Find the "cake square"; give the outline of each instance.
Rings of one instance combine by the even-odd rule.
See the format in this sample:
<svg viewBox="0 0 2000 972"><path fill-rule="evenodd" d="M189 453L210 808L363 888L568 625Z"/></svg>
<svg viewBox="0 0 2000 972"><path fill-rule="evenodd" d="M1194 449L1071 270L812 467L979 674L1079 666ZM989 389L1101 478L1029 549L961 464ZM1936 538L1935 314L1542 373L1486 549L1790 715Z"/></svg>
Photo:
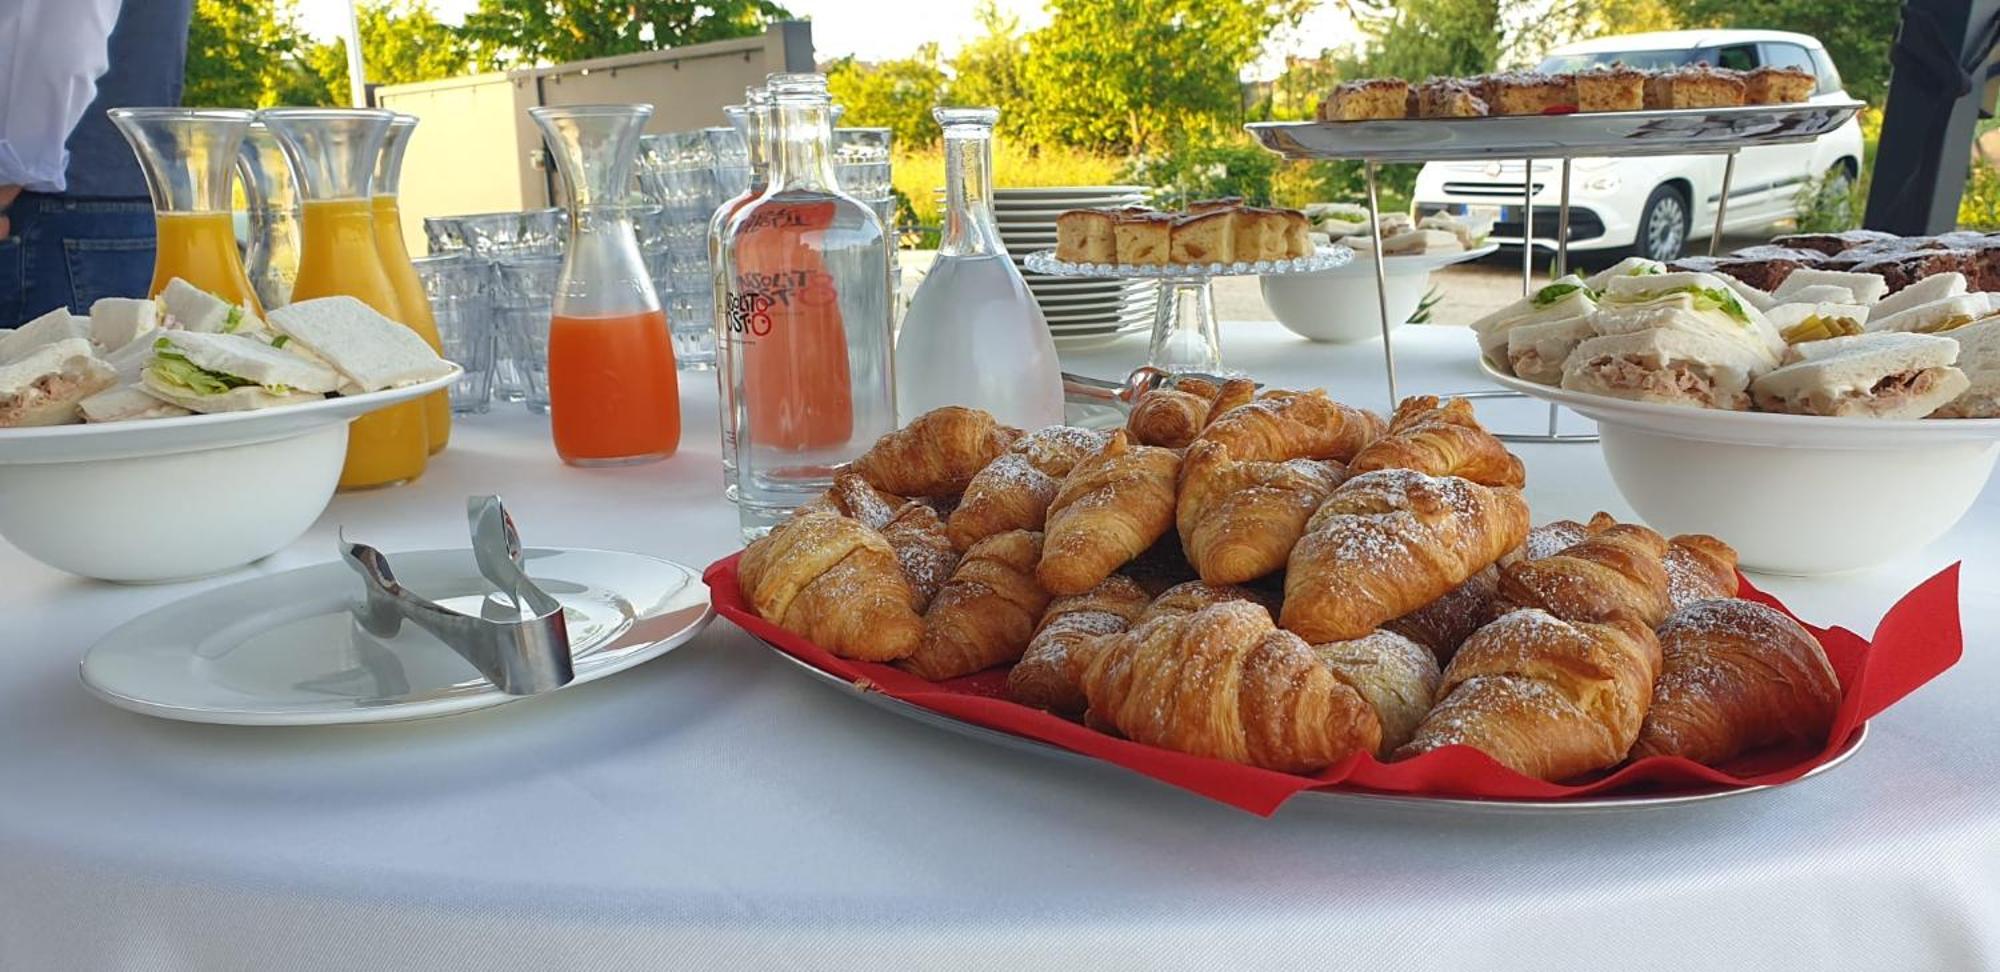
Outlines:
<svg viewBox="0 0 2000 972"><path fill-rule="evenodd" d="M1116 258L1113 213L1094 210L1074 210L1059 214L1056 224L1057 235L1056 256L1058 260L1075 263L1113 263Z"/></svg>
<svg viewBox="0 0 2000 972"><path fill-rule="evenodd" d="M1646 72L1619 64L1598 67L1575 74L1578 112L1634 111L1645 108L1645 95Z"/></svg>
<svg viewBox="0 0 2000 972"><path fill-rule="evenodd" d="M1432 78L1413 89L1416 107L1412 115L1425 118L1454 117L1480 117L1488 114L1488 104L1477 95L1471 86L1460 80L1449 78Z"/></svg>
<svg viewBox="0 0 2000 972"><path fill-rule="evenodd" d="M1239 214L1236 209L1226 207L1193 211L1174 220L1170 232L1170 262L1177 264L1192 264L1229 263L1234 261L1234 227Z"/></svg>
<svg viewBox="0 0 2000 972"><path fill-rule="evenodd" d="M1284 222L1285 232L1284 237L1286 258L1297 259L1313 255L1314 247L1310 234L1310 222L1301 211L1285 209L1279 211Z"/></svg>
<svg viewBox="0 0 2000 972"><path fill-rule="evenodd" d="M1476 92L1487 106L1489 115L1535 115L1575 110L1577 106L1577 90L1573 74L1551 75L1534 72L1507 72L1477 78Z"/></svg>
<svg viewBox="0 0 2000 972"><path fill-rule="evenodd" d="M1146 211L1120 215L1113 223L1116 263L1134 265L1160 265L1170 262L1172 216L1164 213Z"/></svg>
<svg viewBox="0 0 2000 972"><path fill-rule="evenodd" d="M1781 67L1766 65L1751 70L1744 74L1745 103L1762 105L1800 103L1809 100L1817 81L1813 75L1797 67Z"/></svg>
<svg viewBox="0 0 2000 972"><path fill-rule="evenodd" d="M1745 83L1737 73L1711 67L1704 62L1671 70L1659 72L1648 77L1645 88L1645 108L1659 110L1741 106L1745 101Z"/></svg>
<svg viewBox="0 0 2000 972"><path fill-rule="evenodd" d="M1247 207L1237 213L1234 225L1233 251L1234 261L1251 262L1284 259L1286 250L1285 237L1285 218L1275 210Z"/></svg>
<svg viewBox="0 0 2000 972"><path fill-rule="evenodd" d="M1377 78L1345 82L1337 87L1321 101L1317 117L1322 121L1338 121L1404 118L1408 113L1409 87L1408 82L1393 78Z"/></svg>

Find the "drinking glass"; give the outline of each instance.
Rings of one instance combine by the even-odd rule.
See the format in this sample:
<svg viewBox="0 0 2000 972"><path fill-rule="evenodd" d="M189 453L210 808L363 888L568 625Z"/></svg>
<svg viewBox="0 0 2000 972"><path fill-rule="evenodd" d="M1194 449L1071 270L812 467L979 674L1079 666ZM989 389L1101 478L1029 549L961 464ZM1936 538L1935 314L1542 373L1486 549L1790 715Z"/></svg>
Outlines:
<svg viewBox="0 0 2000 972"><path fill-rule="evenodd" d="M503 256L492 263L496 345L503 359L513 361L518 369L523 402L531 413L546 415L550 413L547 361L549 330L554 310L554 298L564 258L555 254L524 254Z"/></svg>
<svg viewBox="0 0 2000 972"><path fill-rule="evenodd" d="M417 258L411 262L422 283L442 340L445 356L465 369L462 378L449 390L451 411L455 414L484 414L490 410L494 366L498 340L490 283L491 272L487 262L463 250Z"/></svg>

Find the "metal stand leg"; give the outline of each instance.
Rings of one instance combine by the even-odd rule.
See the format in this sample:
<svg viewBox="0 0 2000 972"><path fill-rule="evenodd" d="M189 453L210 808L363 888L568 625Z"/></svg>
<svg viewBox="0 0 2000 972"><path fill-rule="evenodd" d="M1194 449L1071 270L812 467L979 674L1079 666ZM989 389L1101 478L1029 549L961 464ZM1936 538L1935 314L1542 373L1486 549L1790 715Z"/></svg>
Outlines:
<svg viewBox="0 0 2000 972"><path fill-rule="evenodd" d="M1725 165L1709 248L1709 257L1718 256L1722 240L1729 197L1733 180L1733 173L1738 153L1732 151L1725 155Z"/></svg>
<svg viewBox="0 0 2000 972"><path fill-rule="evenodd" d="M1373 264L1378 300L1378 309L1387 382L1389 412L1393 412L1399 402L1396 368L1391 333L1395 322L1391 322L1386 293L1386 271L1380 223L1380 213L1376 162L1369 161L1364 164L1369 214Z"/></svg>
<svg viewBox="0 0 2000 972"><path fill-rule="evenodd" d="M1523 252L1522 273L1523 296L1531 295L1534 291L1533 269L1532 262L1534 235L1533 221L1534 213L1533 201L1534 189L1532 182L1532 169L1533 159L1523 159L1523 185L1522 246Z"/></svg>

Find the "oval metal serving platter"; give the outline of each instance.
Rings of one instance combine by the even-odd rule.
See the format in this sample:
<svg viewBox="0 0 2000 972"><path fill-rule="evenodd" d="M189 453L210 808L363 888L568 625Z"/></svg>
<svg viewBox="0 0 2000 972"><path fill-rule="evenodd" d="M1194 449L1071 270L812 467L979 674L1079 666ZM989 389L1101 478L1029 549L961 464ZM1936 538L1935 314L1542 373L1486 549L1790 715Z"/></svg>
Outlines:
<svg viewBox="0 0 2000 972"><path fill-rule="evenodd" d="M1590 814L1673 808L1774 790L1817 776L1845 763L1861 748L1869 732L1864 723L1844 748L1823 763L1789 783L1724 788L1668 794L1607 795L1554 800L1519 800L1431 797L1336 788L1305 790L1294 800L1309 805L1349 805L1392 806L1423 810L1496 814ZM964 722L876 691L863 690L845 679L818 669L760 640L776 654L819 682L876 707L924 724L1009 749L1086 765L1110 766L1100 760L1032 739Z"/></svg>

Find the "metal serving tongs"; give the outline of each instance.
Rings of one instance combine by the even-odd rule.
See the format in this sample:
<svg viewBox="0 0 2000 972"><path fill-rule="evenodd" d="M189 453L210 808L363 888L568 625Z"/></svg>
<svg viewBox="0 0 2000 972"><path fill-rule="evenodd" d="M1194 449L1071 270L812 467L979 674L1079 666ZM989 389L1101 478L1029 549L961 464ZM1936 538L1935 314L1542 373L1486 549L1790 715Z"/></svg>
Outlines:
<svg viewBox="0 0 2000 972"><path fill-rule="evenodd" d="M340 538L341 556L363 578L365 598L350 604L355 620L367 633L379 638L395 637L406 618L454 650L500 690L511 695L529 695L560 688L574 679L569 638L561 604L527 577L521 562L521 545L512 520L498 495L468 497L467 510L474 558L479 570L511 607L511 617L491 619L456 612L406 590L397 581L385 556L374 547ZM489 595L485 605L497 608Z"/></svg>
<svg viewBox="0 0 2000 972"><path fill-rule="evenodd" d="M1151 366L1140 366L1132 371L1121 383L1064 372L1062 376L1066 400L1074 404L1102 406L1128 411L1144 393L1162 387L1175 387L1182 379L1197 378L1219 385L1228 378L1222 376L1191 371L1171 372Z"/></svg>

